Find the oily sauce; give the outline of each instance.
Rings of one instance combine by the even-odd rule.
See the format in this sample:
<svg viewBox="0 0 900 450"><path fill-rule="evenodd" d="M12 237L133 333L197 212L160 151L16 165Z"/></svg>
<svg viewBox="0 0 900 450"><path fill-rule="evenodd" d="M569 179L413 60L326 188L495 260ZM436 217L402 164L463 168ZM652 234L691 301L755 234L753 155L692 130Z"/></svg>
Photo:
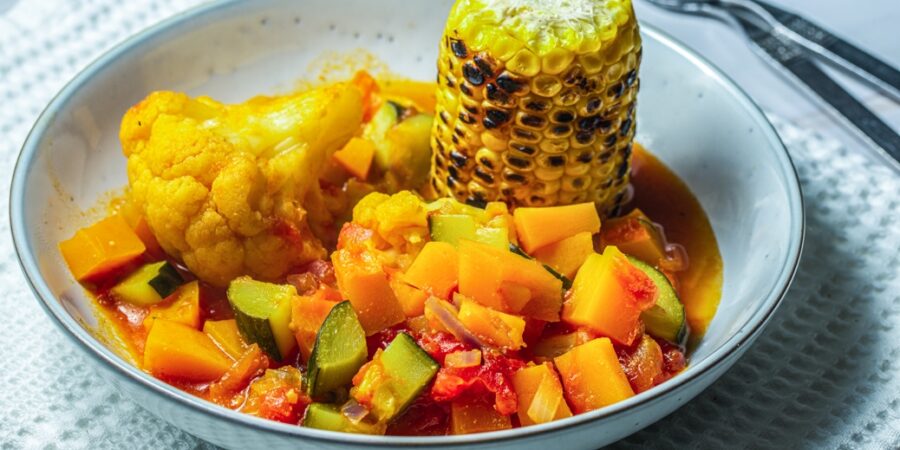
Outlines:
<svg viewBox="0 0 900 450"><path fill-rule="evenodd" d="M689 267L679 274L679 292L691 331L692 343L703 336L718 307L723 281L723 265L716 239L709 221L701 206L685 184L659 160L639 145L634 145L632 182L634 189L633 206L639 208L653 220L663 226L667 240L682 245L686 250L689 260Z"/></svg>

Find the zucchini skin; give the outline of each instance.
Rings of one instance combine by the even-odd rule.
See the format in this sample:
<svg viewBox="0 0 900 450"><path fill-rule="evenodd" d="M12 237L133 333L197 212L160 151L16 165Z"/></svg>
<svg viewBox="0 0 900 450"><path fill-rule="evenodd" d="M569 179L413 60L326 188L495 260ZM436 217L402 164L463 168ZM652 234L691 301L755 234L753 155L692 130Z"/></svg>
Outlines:
<svg viewBox="0 0 900 450"><path fill-rule="evenodd" d="M152 278L148 283L162 298L166 298L177 290L184 282L184 280L175 267L167 262L162 265L156 277Z"/></svg>
<svg viewBox="0 0 900 450"><path fill-rule="evenodd" d="M256 343L265 353L279 361L282 360L279 348L276 343L275 337L271 329L271 326L268 320L255 318L242 312L232 304L233 309L238 328L242 336L250 342Z"/></svg>
<svg viewBox="0 0 900 450"><path fill-rule="evenodd" d="M316 341L309 359L306 378L307 386L307 391L311 397L320 397L329 393L339 387L349 384L359 369L368 359L368 351L365 334L351 303L345 300L334 306L317 333ZM339 378L332 375L325 381L321 376L326 370L322 367L325 361L319 361L324 347L331 344L325 339L359 339L356 355L340 355L346 358L340 361L340 366L331 365L331 372L339 371ZM342 323L348 321L351 323Z"/></svg>
<svg viewBox="0 0 900 450"><path fill-rule="evenodd" d="M655 337L661 338L680 346L685 343L689 334L689 330L683 305L674 288L663 273L636 257L628 256L629 262L647 275L656 286L659 292L659 298L656 305L642 313L641 317L645 324L647 333ZM670 321L678 329L673 333L670 326L659 321ZM663 316L663 319L654 319L649 315ZM660 305L660 302L666 302L668 305Z"/></svg>

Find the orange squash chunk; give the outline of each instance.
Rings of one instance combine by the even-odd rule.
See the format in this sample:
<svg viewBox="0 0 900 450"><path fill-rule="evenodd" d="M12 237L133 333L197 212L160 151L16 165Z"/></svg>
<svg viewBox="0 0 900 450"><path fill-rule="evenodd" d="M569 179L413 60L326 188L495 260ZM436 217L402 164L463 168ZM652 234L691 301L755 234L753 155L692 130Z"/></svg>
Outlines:
<svg viewBox="0 0 900 450"><path fill-rule="evenodd" d="M570 279L574 278L578 270L584 262L587 257L594 252L593 237L590 232L585 231L559 241L549 244L534 251L532 255L538 260Z"/></svg>
<svg viewBox="0 0 900 450"><path fill-rule="evenodd" d="M300 352L304 361L308 361L315 343L317 334L328 315L337 302L328 300L322 295L315 295L311 296L296 296L292 298L292 312L290 328L293 332L299 347Z"/></svg>
<svg viewBox="0 0 900 450"><path fill-rule="evenodd" d="M459 292L463 295L473 299L481 304L497 310L506 310L503 300L499 292L503 279L503 265L502 250L495 249L489 246L471 241L464 240L459 243Z"/></svg>
<svg viewBox="0 0 900 450"><path fill-rule="evenodd" d="M202 330L226 353L231 357L236 360L241 358L249 347L240 334L235 319L221 320L216 321L208 320L204 322Z"/></svg>
<svg viewBox="0 0 900 450"><path fill-rule="evenodd" d="M570 417L572 414L563 396L563 390L557 373L550 362L538 365L526 367L516 372L512 378L513 385L518 398L518 415L521 425L525 426Z"/></svg>
<svg viewBox="0 0 900 450"><path fill-rule="evenodd" d="M375 151L375 145L370 140L357 137L353 137L344 147L333 154L333 159L342 167L359 180L366 180L372 163Z"/></svg>
<svg viewBox="0 0 900 450"><path fill-rule="evenodd" d="M607 338L597 338L574 348L568 352L554 359L557 368L561 376L561 380L570 406L575 413L579 414L607 406L635 395L619 362L611 341Z"/></svg>
<svg viewBox="0 0 900 450"><path fill-rule="evenodd" d="M181 323L160 319L155 322L146 340L143 358L143 367L157 377L202 382L218 380L233 364L233 360L229 357L204 333Z"/></svg>
<svg viewBox="0 0 900 450"><path fill-rule="evenodd" d="M404 275L404 280L411 285L442 299L449 299L450 294L457 285L459 276L459 257L455 246L445 242L434 242L427 242Z"/></svg>
<svg viewBox="0 0 900 450"><path fill-rule="evenodd" d="M456 400L451 403L450 410L450 432L455 435L477 433L502 430L512 428L510 417L502 415L494 409L492 402L488 397L468 397L464 400Z"/></svg>
<svg viewBox="0 0 900 450"><path fill-rule="evenodd" d="M461 241L459 245L459 292L483 305L498 311L523 315L547 321L558 321L562 302L562 283L536 261L527 259L511 252L473 241Z"/></svg>
<svg viewBox="0 0 900 450"><path fill-rule="evenodd" d="M391 287L388 276L377 261L372 257L364 253L353 254L347 248L333 252L332 257L336 278L341 292L345 294L352 305L367 335L371 335L405 320L406 316L398 300Z"/></svg>
<svg viewBox="0 0 900 450"><path fill-rule="evenodd" d="M526 321L520 317L504 313L487 308L468 298L462 298L458 315L460 322L472 333L496 347L512 349L519 349L524 345L523 336Z"/></svg>
<svg viewBox="0 0 900 450"><path fill-rule="evenodd" d="M410 318L424 315L425 301L429 298L429 294L425 291L411 285L404 281L403 276L392 276L390 283L395 295L406 317Z"/></svg>
<svg viewBox="0 0 900 450"><path fill-rule="evenodd" d="M665 257L665 245L663 237L649 219L637 208L626 216L605 222L601 235L605 245L614 245L623 252L654 266L658 264L660 260Z"/></svg>
<svg viewBox="0 0 900 450"><path fill-rule="evenodd" d="M588 203L550 207L520 207L513 212L517 236L521 246L526 252L530 253L542 247L582 232L598 233L600 229L600 219L594 203Z"/></svg>
<svg viewBox="0 0 900 450"><path fill-rule="evenodd" d="M563 321L576 326L588 328L598 334L609 337L628 347L641 332L639 317L642 311L654 305L658 294L655 285L644 273L630 264L625 256L615 246L608 246L602 254L590 254L574 279L570 297L563 307Z"/></svg>
<svg viewBox="0 0 900 450"><path fill-rule="evenodd" d="M60 250L73 276L79 281L91 281L116 269L132 261L145 252L146 247L139 237L129 226L123 217L119 215L113 215L88 227L78 230L72 238L59 243Z"/></svg>
<svg viewBox="0 0 900 450"><path fill-rule="evenodd" d="M163 302L150 307L149 312L143 321L143 325L146 330L151 330L157 320L162 319L173 322L177 322L195 329L199 329L201 324L201 317L200 304L201 290L197 281L193 281L178 288L179 289Z"/></svg>

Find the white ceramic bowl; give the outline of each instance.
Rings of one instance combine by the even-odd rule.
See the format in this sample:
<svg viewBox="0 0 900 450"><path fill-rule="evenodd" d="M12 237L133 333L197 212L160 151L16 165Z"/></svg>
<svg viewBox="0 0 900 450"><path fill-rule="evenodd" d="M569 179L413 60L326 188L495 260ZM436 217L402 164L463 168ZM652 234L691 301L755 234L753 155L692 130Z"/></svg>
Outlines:
<svg viewBox="0 0 900 450"><path fill-rule="evenodd" d="M374 437L319 431L262 420L205 402L155 379L125 362L91 334L95 323L87 297L71 277L57 250L57 243L98 217L80 213L94 205L104 192L126 185L125 162L116 134L123 112L153 89L175 89L235 102L259 93L288 90L323 50L347 51L362 47L389 62L393 71L421 80L434 78L437 45L451 1L355 0L267 0L250 2L225 1L197 8L142 32L99 59L67 85L42 114L24 146L15 170L11 196L11 221L16 248L31 287L51 318L95 361L98 370L129 397L163 419L199 437L229 448L265 448L397 446L494 446L498 448L595 448L626 436L674 411L713 382L745 351L774 312L790 282L798 261L803 235L803 211L797 178L785 149L762 113L735 85L707 63L655 29L644 25L644 58L639 106L639 138L687 183L707 211L718 239L726 270L721 306L702 343L690 356L690 367L671 381L610 407L543 425L492 433L450 437Z"/></svg>

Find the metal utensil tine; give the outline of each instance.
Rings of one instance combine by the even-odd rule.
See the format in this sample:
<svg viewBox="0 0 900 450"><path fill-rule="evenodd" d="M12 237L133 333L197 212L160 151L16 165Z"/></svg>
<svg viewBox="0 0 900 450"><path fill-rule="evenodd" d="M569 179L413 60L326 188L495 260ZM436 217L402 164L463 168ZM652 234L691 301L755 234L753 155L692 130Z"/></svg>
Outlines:
<svg viewBox="0 0 900 450"><path fill-rule="evenodd" d="M900 71L883 61L837 36L816 24L798 15L760 0L747 0L756 4L764 10L783 26L801 38L799 43L817 55L841 67L896 100L900 103Z"/></svg>
<svg viewBox="0 0 900 450"><path fill-rule="evenodd" d="M765 29L739 14L733 14L736 23L741 26L754 45L769 59L773 60L783 67L785 72L801 82L828 104L838 115L842 116L874 144L882 149L892 158L900 164L900 136L862 103L836 82L807 57L806 53L792 40L779 33L777 28Z"/></svg>

